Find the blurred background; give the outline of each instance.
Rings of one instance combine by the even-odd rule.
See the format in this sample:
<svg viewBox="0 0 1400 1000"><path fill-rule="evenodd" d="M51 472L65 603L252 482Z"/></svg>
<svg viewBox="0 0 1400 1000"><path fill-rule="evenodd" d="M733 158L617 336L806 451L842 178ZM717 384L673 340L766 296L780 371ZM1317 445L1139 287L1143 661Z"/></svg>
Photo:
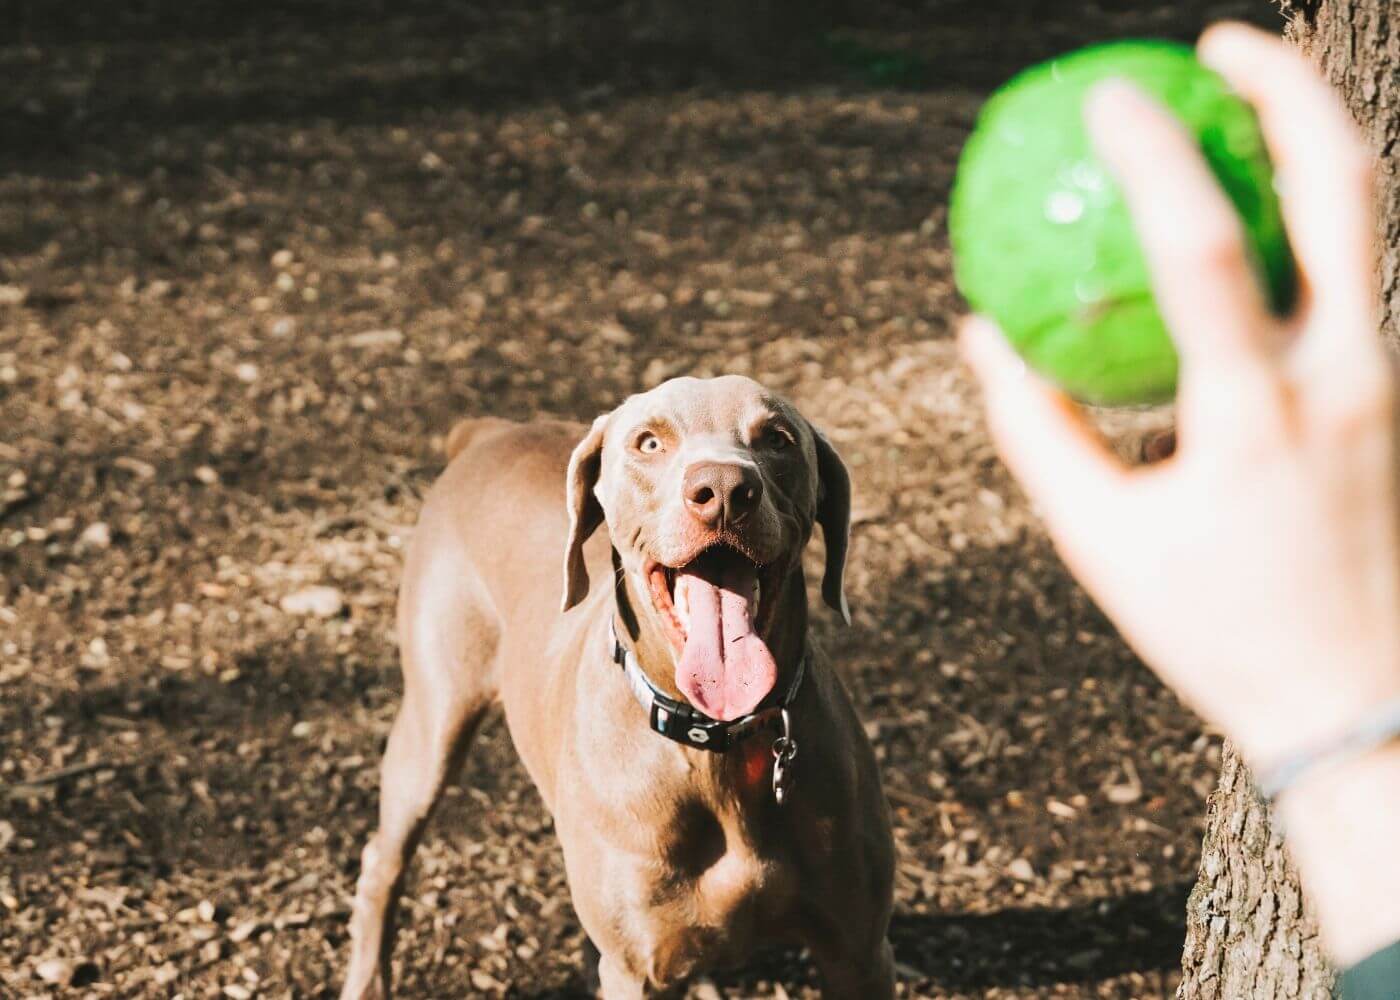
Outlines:
<svg viewBox="0 0 1400 1000"><path fill-rule="evenodd" d="M0 678L0 996L332 997L343 964L349 892L375 814L378 755L399 696L391 613L402 552L450 422L465 414L590 416L671 375L744 372L788 394L843 450L856 484L850 630L819 612L818 633L844 667L882 761L901 848L894 936L903 997L1169 997L1219 748L1131 655L1066 575L992 454L949 337L960 304L951 285L944 210L957 153L984 95L1023 65L1084 42L1126 36L1190 37L1222 15L1280 28L1271 3L889 0L828 4L590 0L493 4L440 0L139 0L111 5L9 2L0 44ZM479 741L418 854L396 950L403 997L569 997L581 988L580 943L550 823L498 725ZM691 987L692 998L818 995L800 955L780 955Z"/></svg>

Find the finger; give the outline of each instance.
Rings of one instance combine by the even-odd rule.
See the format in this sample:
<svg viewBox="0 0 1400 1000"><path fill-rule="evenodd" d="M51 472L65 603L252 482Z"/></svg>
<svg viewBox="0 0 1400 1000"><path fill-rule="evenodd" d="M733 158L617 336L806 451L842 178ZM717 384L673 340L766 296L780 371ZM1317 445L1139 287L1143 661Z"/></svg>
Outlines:
<svg viewBox="0 0 1400 1000"><path fill-rule="evenodd" d="M1247 251L1241 221L1202 157L1196 141L1168 111L1127 83L1109 80L1093 89L1086 106L1086 118L1096 149L1119 181L1151 272L1156 299L1183 361L1183 379L1263 366L1269 362L1268 332L1271 326L1256 271Z"/></svg>
<svg viewBox="0 0 1400 1000"><path fill-rule="evenodd" d="M1293 247L1321 315L1340 322L1327 334L1375 337L1371 321L1374 225L1372 211L1374 178L1371 157L1336 95L1301 54L1266 33L1243 25L1225 24L1209 29L1199 42L1200 59L1225 77L1256 109L1276 165L1285 218Z"/></svg>
<svg viewBox="0 0 1400 1000"><path fill-rule="evenodd" d="M1002 459L1055 531L1074 532L1078 525L1096 520L1095 510L1125 478L1128 472L1088 426L1079 410L1068 398L1028 371L1022 360L1013 353L997 326L977 316L963 322L959 338L962 352L983 388L989 428Z"/></svg>

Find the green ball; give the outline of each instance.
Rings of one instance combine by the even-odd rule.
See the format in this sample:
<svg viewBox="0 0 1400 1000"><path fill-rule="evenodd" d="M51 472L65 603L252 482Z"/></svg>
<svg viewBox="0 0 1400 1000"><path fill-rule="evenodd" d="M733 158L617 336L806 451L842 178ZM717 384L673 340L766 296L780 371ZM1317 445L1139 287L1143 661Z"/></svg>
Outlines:
<svg viewBox="0 0 1400 1000"><path fill-rule="evenodd" d="M1241 217L1248 244L1273 309L1282 315L1291 309L1296 293L1296 273L1273 180L1270 158L1252 108L1184 45L1130 40L1083 49L1024 71L993 95L983 109L960 158L951 200L949 227L958 286L973 308L994 318L1028 364L1080 400L1101 405L1148 404L1171 399L1177 382L1177 355L1153 297L1149 274L1128 210L1116 183L1094 154L1082 114L1083 99L1094 84L1109 77L1128 80L1169 107L1195 137L1209 165Z"/></svg>

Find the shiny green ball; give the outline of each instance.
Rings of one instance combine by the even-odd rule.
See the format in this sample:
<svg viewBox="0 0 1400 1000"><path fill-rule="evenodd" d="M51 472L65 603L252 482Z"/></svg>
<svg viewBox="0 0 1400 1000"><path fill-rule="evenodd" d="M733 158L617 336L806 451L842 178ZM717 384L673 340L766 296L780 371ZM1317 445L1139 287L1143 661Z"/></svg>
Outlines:
<svg viewBox="0 0 1400 1000"><path fill-rule="evenodd" d="M1032 68L1010 81L988 100L962 153L952 193L949 224L958 287L975 310L993 317L1028 364L1080 400L1101 405L1147 404L1170 400L1176 388L1177 356L1154 299L1147 267L1126 205L1116 183L1095 156L1082 115L1083 100L1094 84L1108 78L1125 79L1167 106L1196 138L1205 158L1239 214L1262 284L1275 311L1286 314L1296 296L1296 273L1274 187L1272 165L1253 109L1184 45L1131 40L1086 48Z"/></svg>

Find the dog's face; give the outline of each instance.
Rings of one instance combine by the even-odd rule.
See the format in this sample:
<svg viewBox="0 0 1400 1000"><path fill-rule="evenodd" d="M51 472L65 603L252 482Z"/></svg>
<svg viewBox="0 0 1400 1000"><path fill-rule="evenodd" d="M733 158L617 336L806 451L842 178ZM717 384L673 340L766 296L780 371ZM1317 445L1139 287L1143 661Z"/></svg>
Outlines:
<svg viewBox="0 0 1400 1000"><path fill-rule="evenodd" d="M752 710L774 686L777 672L765 640L772 628L777 594L798 563L815 524L821 524L828 554L822 596L848 619L842 581L849 529L850 490L848 474L833 448L790 404L747 377L727 376L713 379L677 378L629 399L611 413L598 418L571 458L568 477L570 535L565 567L565 611L587 595L588 581L581 550L584 541L604 521L642 608L668 639L676 660L678 688L701 710L717 718L736 718Z"/></svg>

